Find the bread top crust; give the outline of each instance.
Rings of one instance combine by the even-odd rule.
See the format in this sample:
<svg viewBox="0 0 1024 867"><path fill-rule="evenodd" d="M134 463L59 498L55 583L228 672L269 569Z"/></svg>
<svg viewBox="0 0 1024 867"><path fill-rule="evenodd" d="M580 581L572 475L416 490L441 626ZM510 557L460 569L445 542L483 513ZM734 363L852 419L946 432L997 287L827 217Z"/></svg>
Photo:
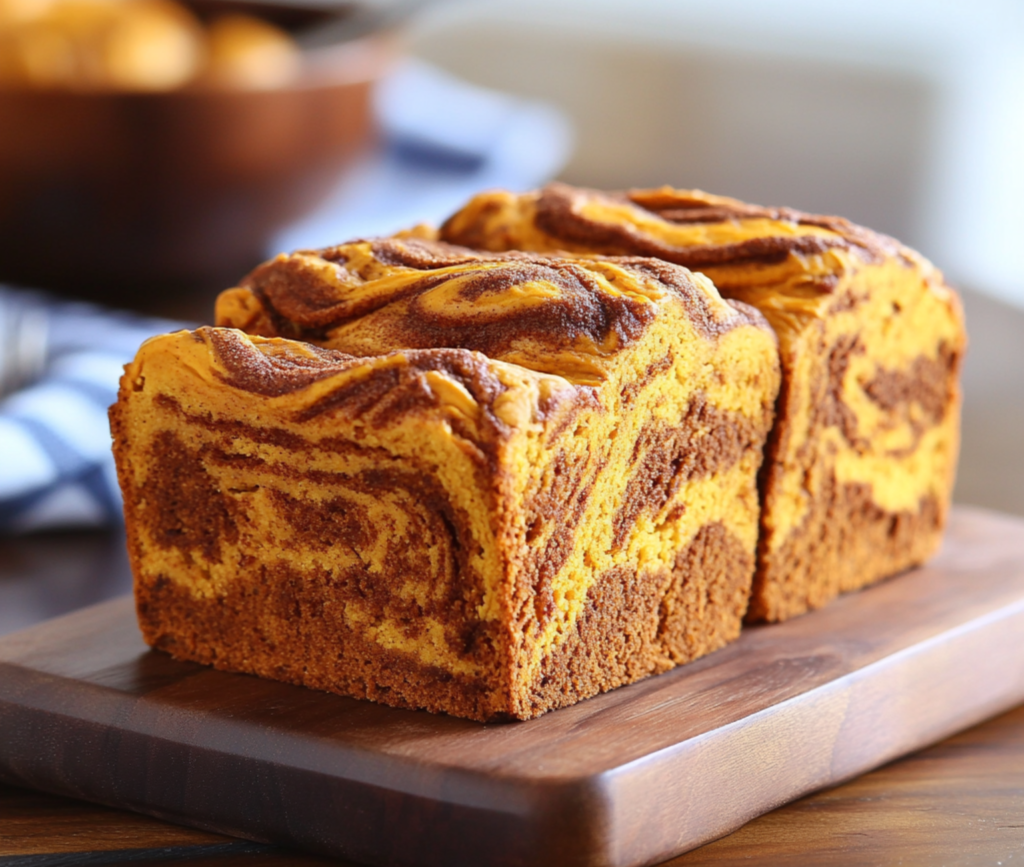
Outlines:
<svg viewBox="0 0 1024 867"><path fill-rule="evenodd" d="M659 315L684 315L701 337L710 340L741 325L769 328L761 314L741 302L724 301L708 279L669 262L635 257L556 257L519 253L483 253L427 239L407 237L355 241L320 250L283 254L255 269L239 286L222 294L217 303L216 324L267 337L289 337L363 357L403 349L465 349L542 373L558 375L577 385L597 386L606 379L609 363L637 342Z"/></svg>
<svg viewBox="0 0 1024 867"><path fill-rule="evenodd" d="M870 301L875 286L899 285L899 293L917 297L923 294L947 308L951 317L962 322L959 300L938 269L924 257L891 238L837 217L814 215L787 208L768 208L698 191L667 187L604 192L554 183L539 190L521 194L498 190L478 194L444 223L435 235L442 240L492 251L521 250L564 255L647 256L696 270L708 276L727 299L744 301L763 312L779 336L783 349L807 327ZM886 272L881 278L862 278Z"/></svg>
<svg viewBox="0 0 1024 867"><path fill-rule="evenodd" d="M748 263L775 264L790 255L811 256L838 249L855 252L870 262L890 257L920 258L891 238L838 217L815 215L788 208L767 208L697 190L683 190L670 187L604 192L554 182L537 191L520 195L497 190L478 195L440 227L439 239L482 249L600 249L609 254L653 257L692 269ZM526 244L526 234L536 234Z"/></svg>

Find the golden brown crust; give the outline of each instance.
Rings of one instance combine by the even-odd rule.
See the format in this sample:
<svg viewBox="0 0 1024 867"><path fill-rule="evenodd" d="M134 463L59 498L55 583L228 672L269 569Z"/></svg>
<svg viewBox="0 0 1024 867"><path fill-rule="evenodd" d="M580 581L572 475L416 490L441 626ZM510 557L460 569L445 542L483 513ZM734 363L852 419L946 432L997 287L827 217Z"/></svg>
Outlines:
<svg viewBox="0 0 1024 867"><path fill-rule="evenodd" d="M294 420L313 423L319 416L343 414L381 427L419 407L437 407L439 394L423 389L423 375L431 372L442 373L446 379L462 387L481 413L468 425L456 414L448 421L464 439L472 440L481 453L493 457L496 447L508 435L508 423L496 412L496 404L508 390L481 354L469 350L444 348L425 350L396 350L380 357L396 361L375 371L375 376L350 377L295 409ZM291 351L257 351L240 332L203 326L195 331L196 339L208 340L214 361L222 368L214 375L228 387L266 397L277 397L305 389L314 383L365 367L366 359L307 343L301 354ZM567 387L540 397L532 411L539 422L558 412L562 426L571 422L574 402L585 405L593 400L587 387L574 388ZM192 424L202 424L202 419L191 419Z"/></svg>
<svg viewBox="0 0 1024 867"><path fill-rule="evenodd" d="M376 354L382 346L422 349L448 347L471 349L494 359L509 360L534 369L576 377L559 366L559 356L610 355L630 349L651 322L658 294L670 292L685 305L691 322L710 337L744 324L767 325L758 311L740 302L723 303L685 269L665 262L634 257L572 260L516 253L488 254L423 239L396 238L357 242L275 258L254 270L237 288L224 293L218 305L217 324L268 337L282 336L361 355Z"/></svg>
<svg viewBox="0 0 1024 867"><path fill-rule="evenodd" d="M815 253L841 246L857 250L866 258L877 259L901 254L902 246L894 239L855 224L841 217L812 214L789 208L767 208L720 197L663 188L659 190L631 190L624 195L631 202L674 224L723 222L739 219L760 219L828 230L836 237L802 236L790 239L777 235L764 239L764 244L747 246L735 245L710 246L706 251L695 248L687 252L696 257L707 256L702 265L754 260L773 261L794 253Z"/></svg>
<svg viewBox="0 0 1024 867"><path fill-rule="evenodd" d="M204 327L196 330L195 340L208 340L224 370L219 376L227 384L235 388L265 396L278 396L300 390L315 382L358 365L358 360L351 356L311 346L307 354L301 355L284 353L274 354L254 352L251 346L233 332Z"/></svg>
<svg viewBox="0 0 1024 867"><path fill-rule="evenodd" d="M704 193L667 188L609 193L552 182L536 194L532 218L537 228L554 240L564 242L567 250L589 249L605 255L651 257L695 270L721 264L778 262L791 254L814 255L833 248L856 249L868 259L897 254L901 248L893 239L854 224L842 218L810 214L787 208L767 208ZM740 219L756 219L826 229L828 234L770 234L733 243L713 243L676 247L627 222L610 222L589 217L583 206L596 202L635 205L673 224L720 223ZM484 218L464 223L460 211L442 225L439 235L444 241L484 250L496 250L504 247Z"/></svg>

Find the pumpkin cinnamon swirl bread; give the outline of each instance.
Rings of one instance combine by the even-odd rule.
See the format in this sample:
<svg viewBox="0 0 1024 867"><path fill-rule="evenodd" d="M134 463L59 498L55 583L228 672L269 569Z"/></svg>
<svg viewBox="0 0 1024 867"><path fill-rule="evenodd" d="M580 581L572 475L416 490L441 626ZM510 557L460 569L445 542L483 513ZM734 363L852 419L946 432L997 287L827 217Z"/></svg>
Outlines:
<svg viewBox="0 0 1024 867"><path fill-rule="evenodd" d="M723 301L710 282L675 265L645 259L563 260L516 254L486 256L442 244L394 239L359 242L276 258L222 297L217 309L220 326L153 338L127 368L112 419L142 631L149 644L183 658L409 708L423 708L475 719L528 718L691 660L736 638L747 603L757 534L757 479L779 382L776 338L760 314L741 303Z"/></svg>
<svg viewBox="0 0 1024 867"><path fill-rule="evenodd" d="M924 561L938 546L950 500L958 448L960 394L957 377L966 340L959 300L930 262L895 241L837 218L755 206L701 192L666 188L607 194L555 184L525 196L496 191L479 195L442 226L441 239L490 251L510 250L651 256L705 273L724 296L757 306L778 333L784 380L762 477L763 513L749 619L779 621L822 605L841 592L859 588Z"/></svg>

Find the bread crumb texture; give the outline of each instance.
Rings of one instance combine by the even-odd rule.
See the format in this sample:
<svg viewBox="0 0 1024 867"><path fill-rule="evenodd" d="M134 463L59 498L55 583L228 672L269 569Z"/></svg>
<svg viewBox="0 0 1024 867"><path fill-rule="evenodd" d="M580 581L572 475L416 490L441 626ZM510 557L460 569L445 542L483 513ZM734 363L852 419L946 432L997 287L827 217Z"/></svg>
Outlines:
<svg viewBox="0 0 1024 867"><path fill-rule="evenodd" d="M639 257L552 257L515 253L479 254L417 235L284 255L262 266L218 301L217 326L152 338L127 368L111 415L141 624L147 643L183 658L377 701L483 720L526 719L699 657L737 637L749 597L759 535L757 478L781 380L777 338L762 315L744 303L723 299L708 279L672 263Z"/></svg>
<svg viewBox="0 0 1024 867"><path fill-rule="evenodd" d="M445 223L438 235L445 240L493 251L514 249L577 255L644 255L685 266L709 276L724 297L754 305L769 321L779 337L783 379L775 424L769 440L762 478L763 511L749 619L779 621L821 606L841 592L856 589L921 563L937 548L948 512L958 451L960 407L959 371L967 339L959 300L930 262L895 241L835 217L824 217L782 208L765 208L697 191L665 188L609 194L556 184L522 196L498 191L477 196Z"/></svg>

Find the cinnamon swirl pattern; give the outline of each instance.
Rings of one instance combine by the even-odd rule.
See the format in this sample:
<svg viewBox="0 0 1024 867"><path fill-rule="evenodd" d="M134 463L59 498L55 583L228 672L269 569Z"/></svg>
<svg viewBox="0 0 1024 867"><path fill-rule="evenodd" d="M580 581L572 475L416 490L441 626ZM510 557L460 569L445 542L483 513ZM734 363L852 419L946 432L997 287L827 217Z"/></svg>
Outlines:
<svg viewBox="0 0 1024 867"><path fill-rule="evenodd" d="M864 586L924 561L939 544L951 496L959 439L959 371L966 340L960 302L931 263L895 241L837 218L748 205L733 199L668 188L607 194L555 184L532 194L484 193L443 224L441 239L497 252L512 249L579 255L644 255L696 269L710 277L724 297L750 303L762 312L778 334L784 381L761 481L763 503L757 567L748 619L778 621L823 605L840 593Z"/></svg>
<svg viewBox="0 0 1024 867"><path fill-rule="evenodd" d="M261 267L218 303L218 326L147 341L126 371L112 419L142 630L148 643L182 658L396 705L484 720L531 717L698 657L737 637L749 594L757 535L757 475L780 381L776 339L761 315L745 305L722 300L710 282L677 266L643 259L573 260L521 255L487 256L433 242L394 240L360 242L281 257Z"/></svg>

